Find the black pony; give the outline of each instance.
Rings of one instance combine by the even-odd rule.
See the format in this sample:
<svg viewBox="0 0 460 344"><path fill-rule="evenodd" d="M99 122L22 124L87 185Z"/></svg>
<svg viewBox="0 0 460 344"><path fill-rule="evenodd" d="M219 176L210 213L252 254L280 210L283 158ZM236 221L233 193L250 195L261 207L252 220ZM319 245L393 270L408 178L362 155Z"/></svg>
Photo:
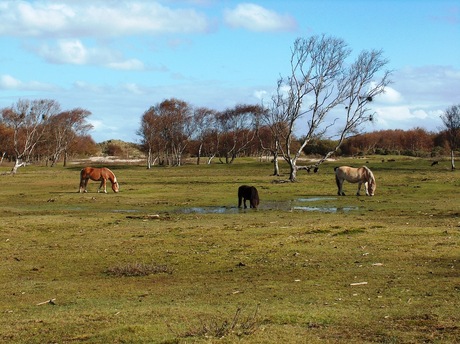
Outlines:
<svg viewBox="0 0 460 344"><path fill-rule="evenodd" d="M240 209L243 202L244 208L247 208L246 204L246 200L249 200L250 204L250 208L257 208L259 204L259 197L257 189L253 186L251 186L243 185L238 188L238 206Z"/></svg>

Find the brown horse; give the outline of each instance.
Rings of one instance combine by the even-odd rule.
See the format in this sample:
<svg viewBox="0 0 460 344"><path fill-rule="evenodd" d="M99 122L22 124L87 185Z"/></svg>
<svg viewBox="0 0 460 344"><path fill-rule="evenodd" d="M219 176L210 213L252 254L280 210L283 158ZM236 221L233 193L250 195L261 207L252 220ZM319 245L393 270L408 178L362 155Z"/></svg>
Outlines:
<svg viewBox="0 0 460 344"><path fill-rule="evenodd" d="M334 168L338 190L338 196L344 196L345 194L343 191L343 182L346 180L352 183L358 183L358 187L357 194L359 197L360 193L361 185L364 184L365 186L366 195L370 196L374 195L376 189L376 185L375 178L372 172L368 167L364 166L359 168L355 168L347 166L343 166Z"/></svg>
<svg viewBox="0 0 460 344"><path fill-rule="evenodd" d="M105 167L101 168L86 167L81 170L80 175L80 185L79 192L87 192L87 186L89 179L96 181L101 181L100 185L98 189L99 193L103 186L103 192L107 194L106 183L108 179L112 185L112 189L116 194L119 190L119 185L116 177L113 172L109 169Z"/></svg>

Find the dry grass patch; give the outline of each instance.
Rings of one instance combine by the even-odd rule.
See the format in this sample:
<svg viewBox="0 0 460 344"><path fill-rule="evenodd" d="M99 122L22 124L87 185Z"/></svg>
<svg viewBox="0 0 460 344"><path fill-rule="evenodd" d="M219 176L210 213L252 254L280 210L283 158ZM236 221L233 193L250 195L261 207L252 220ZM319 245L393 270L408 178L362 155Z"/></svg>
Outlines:
<svg viewBox="0 0 460 344"><path fill-rule="evenodd" d="M173 274L173 269L165 265L159 265L155 263L145 264L147 263L141 263L135 262L137 263L129 263L108 268L105 272L111 276L120 277L130 277L147 276L153 274L165 273L169 274Z"/></svg>
<svg viewBox="0 0 460 344"><path fill-rule="evenodd" d="M237 337L239 338L249 336L255 333L261 325L261 320L259 316L259 307L258 305L252 314L244 315L241 307L238 308L232 317L220 316L215 315L209 316L199 316L195 323L189 326L189 328L182 333L176 333L176 339L197 338L217 339ZM177 332L171 324L169 327L173 332Z"/></svg>

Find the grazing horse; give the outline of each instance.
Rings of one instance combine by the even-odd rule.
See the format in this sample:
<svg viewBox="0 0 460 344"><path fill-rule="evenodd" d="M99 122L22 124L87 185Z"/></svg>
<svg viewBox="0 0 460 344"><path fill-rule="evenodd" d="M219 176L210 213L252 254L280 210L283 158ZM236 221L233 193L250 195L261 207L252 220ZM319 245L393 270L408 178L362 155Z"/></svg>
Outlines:
<svg viewBox="0 0 460 344"><path fill-rule="evenodd" d="M355 168L347 166L343 166L334 168L335 172L336 181L338 189L338 196L344 196L345 194L343 191L343 185L344 179L351 183L358 183L358 189L357 194L359 197L360 193L361 185L364 184L365 186L366 195L373 196L375 192L376 188L376 184L374 176L372 172L368 167L364 166L359 168Z"/></svg>
<svg viewBox="0 0 460 344"><path fill-rule="evenodd" d="M87 186L89 179L96 181L101 181L100 185L98 189L99 193L103 186L103 192L107 194L106 185L107 179L112 183L112 189L116 194L119 190L119 185L116 177L113 172L109 169L105 167L101 168L86 167L81 170L80 175L80 185L79 192L87 192Z"/></svg>
<svg viewBox="0 0 460 344"><path fill-rule="evenodd" d="M259 204L259 197L257 189L253 186L252 186L243 185L238 188L238 208L241 208L242 202L243 204L245 209L247 208L246 203L248 199L250 203L250 208L257 208Z"/></svg>

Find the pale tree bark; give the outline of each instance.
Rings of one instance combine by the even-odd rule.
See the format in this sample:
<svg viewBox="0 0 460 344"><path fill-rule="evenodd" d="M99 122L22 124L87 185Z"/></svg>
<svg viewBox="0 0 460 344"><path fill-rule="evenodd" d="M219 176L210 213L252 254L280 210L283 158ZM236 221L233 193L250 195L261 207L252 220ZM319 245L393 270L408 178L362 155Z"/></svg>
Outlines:
<svg viewBox="0 0 460 344"><path fill-rule="evenodd" d="M200 165L202 156L205 149L206 142L205 142L208 135L215 127L216 119L216 112L213 110L204 107L200 107L193 110L193 122L195 123L194 130L193 138L199 143L197 151L197 159L196 161L197 165Z"/></svg>
<svg viewBox="0 0 460 344"><path fill-rule="evenodd" d="M448 141L450 149L451 154L451 170L455 170L455 157L454 150L458 149L460 134L460 104L458 105L454 105L450 107L440 116L446 128L447 132Z"/></svg>

